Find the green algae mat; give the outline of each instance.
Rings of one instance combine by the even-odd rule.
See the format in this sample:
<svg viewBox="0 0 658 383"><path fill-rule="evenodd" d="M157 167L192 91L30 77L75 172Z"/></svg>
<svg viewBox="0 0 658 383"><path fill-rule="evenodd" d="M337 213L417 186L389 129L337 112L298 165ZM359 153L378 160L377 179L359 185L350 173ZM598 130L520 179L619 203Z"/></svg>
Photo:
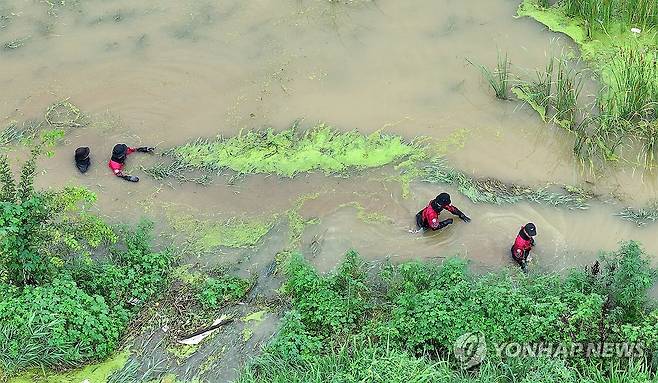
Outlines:
<svg viewBox="0 0 658 383"><path fill-rule="evenodd" d="M169 150L165 155L171 157L173 165L158 165L145 171L157 179L173 176L177 173L192 170L199 170L218 173L228 169L241 174L274 174L285 177L293 177L300 173L321 172L327 174L344 174L348 171L379 167L396 162L418 151L415 145L404 141L401 137L378 132L368 135L364 135L355 131L347 132L340 132L326 125L320 125L300 132L295 126L279 133L271 129L245 132L230 138L221 137L213 140L198 140Z"/></svg>

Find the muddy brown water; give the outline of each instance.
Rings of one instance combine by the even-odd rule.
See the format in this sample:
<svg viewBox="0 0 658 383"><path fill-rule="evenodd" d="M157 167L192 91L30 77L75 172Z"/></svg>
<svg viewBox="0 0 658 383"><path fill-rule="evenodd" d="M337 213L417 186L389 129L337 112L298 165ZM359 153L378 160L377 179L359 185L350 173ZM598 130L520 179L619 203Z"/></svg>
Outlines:
<svg viewBox="0 0 658 383"><path fill-rule="evenodd" d="M306 254L323 272L333 268L348 248L355 248L370 260L436 259L459 253L484 270L509 265L508 250L520 225L532 220L540 227L535 258L538 267L555 271L592 261L599 249L613 250L622 239L639 239L652 254L658 254L657 225L639 228L612 215L626 204L639 206L657 197L656 177L625 163L597 177L581 171L571 153L572 138L545 124L519 103L496 100L477 70L465 60L494 66L498 50L509 53L514 73L532 75L552 55L575 49L569 42L528 19L513 18L519 1L505 0L328 1L324 0L133 1L121 0L54 1L0 0L0 44L18 42L16 50L0 47L0 124L41 117L47 105L67 97L96 121L92 126L69 132L53 158L42 161L39 184L47 188L80 183L98 193L100 212L114 219L136 220L143 215L162 217L161 205L173 203L183 208L225 216L267 216L290 209L300 195L321 193L301 210L305 218L320 217L320 224L309 226L303 237L303 249L315 242L322 244ZM139 169L158 159L138 154L130 157L128 169L143 179L135 185L114 178L105 165L115 142L166 148L200 137L235 134L241 130L268 127L283 129L299 118L306 127L322 120L338 129L369 133L380 129L409 138L424 136L442 139L456 132L466 133L467 141L448 150L450 163L472 175L531 185L590 183L597 191L622 196L616 205L595 203L589 211L572 211L523 203L510 206L473 205L454 189L414 182L409 199L402 198L399 184L384 180L391 172L383 168L344 179L314 174L284 180L274 176L249 176L230 186L222 178L209 187L152 180ZM441 190L452 191L454 202L474 219L470 225L459 222L438 233L410 234L414 214ZM92 148L92 169L83 176L72 165L72 151L83 144ZM380 222L363 223L351 201L389 218Z"/></svg>
<svg viewBox="0 0 658 383"><path fill-rule="evenodd" d="M271 126L281 130L300 117L306 127L323 120L341 130L357 129L365 134L380 129L407 137L426 136L442 139L456 132L466 133L466 143L450 148L449 161L472 175L534 185L550 182L575 184L592 183L597 190L621 195L625 203L639 205L656 197L656 177L625 165L597 177L581 171L570 152L571 138L544 124L519 103L498 101L468 60L492 66L498 51L509 53L514 73L531 75L545 64L546 58L575 48L565 40L527 19L513 19L518 1L350 1L338 3L323 0L273 1L154 1L142 4L123 0L55 2L3 0L0 42L20 41L20 48L0 50L1 86L0 118L2 122L38 118L51 102L68 97L97 122L90 127L71 131L52 159L43 162L39 182L46 187L73 183L86 185L99 194L101 210L110 217L137 218L155 201L176 203L229 216L268 214L287 209L298 196L311 192L343 192L342 202L325 197L325 209L313 215L334 214L322 223L338 237L357 232L356 238L381 244L367 247L374 254L405 253L408 258L455 250L473 259L493 266L507 263L503 250L524 221L537 221L546 265L559 261L559 267L579 261L578 253L613 248L619 239L640 238L650 250L656 250L653 227L638 229L611 216L613 209L600 205L585 213L522 204L508 207L472 206L456 195L454 199L474 217L473 225L455 225L444 232L417 238L400 229L440 188L414 184L409 200L402 199L396 186L382 182L302 175L293 180L253 175L231 186L221 182L206 188L197 185L155 182L139 170L156 159L138 155L130 157L129 168L142 177L140 184L128 184L111 176L105 164L114 142L170 147L196 138L236 134L239 130ZM358 219L335 209L354 192L381 197L375 210L390 214L394 224L358 225ZM90 173L79 176L71 165L71 151L79 145L91 146L93 163ZM401 250L389 250L380 236L393 241Z"/></svg>

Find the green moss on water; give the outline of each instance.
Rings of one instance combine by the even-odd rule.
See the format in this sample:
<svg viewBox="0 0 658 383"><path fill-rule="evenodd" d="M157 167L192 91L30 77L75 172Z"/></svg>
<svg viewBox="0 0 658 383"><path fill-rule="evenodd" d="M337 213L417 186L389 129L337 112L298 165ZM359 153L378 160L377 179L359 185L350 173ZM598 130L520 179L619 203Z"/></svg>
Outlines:
<svg viewBox="0 0 658 383"><path fill-rule="evenodd" d="M178 233L182 234L195 250L202 251L209 251L218 247L239 248L247 248L256 246L269 231L277 220L277 216L259 217L235 217L219 221L215 221L208 219L200 219L190 214L183 213L177 209L166 209L167 217L171 225Z"/></svg>
<svg viewBox="0 0 658 383"><path fill-rule="evenodd" d="M292 177L299 173L319 171L328 174L343 174L351 170L379 167L399 161L419 150L414 145L406 142L400 137L376 132L366 136L355 131L347 132L340 132L326 125L320 125L301 132L295 127L279 132L269 129L261 131L249 131L230 138L220 138L212 141L201 140L177 147L168 152L176 161L194 169L216 172L229 169L242 174L252 174L261 173Z"/></svg>
<svg viewBox="0 0 658 383"><path fill-rule="evenodd" d="M9 383L80 383L87 380L91 383L105 383L110 376L115 372L121 369L127 362L130 355L130 351L124 351L101 363L87 366L81 369L59 374L44 375L42 372L29 372L9 380Z"/></svg>
<svg viewBox="0 0 658 383"><path fill-rule="evenodd" d="M378 211L371 211L365 208L364 206L357 202L351 202L340 206L348 206L357 209L357 218L363 222L368 223L392 223L393 219Z"/></svg>

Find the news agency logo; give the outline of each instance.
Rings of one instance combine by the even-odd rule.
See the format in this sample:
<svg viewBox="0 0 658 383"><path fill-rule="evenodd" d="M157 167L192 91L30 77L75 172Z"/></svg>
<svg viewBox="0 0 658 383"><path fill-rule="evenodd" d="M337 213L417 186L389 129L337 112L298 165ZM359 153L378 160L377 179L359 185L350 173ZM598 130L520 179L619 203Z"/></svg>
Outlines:
<svg viewBox="0 0 658 383"><path fill-rule="evenodd" d="M484 360L486 356L487 348L485 337L482 332L470 332L462 335L455 341L453 350L455 356L464 369L469 369L480 365Z"/></svg>
<svg viewBox="0 0 658 383"><path fill-rule="evenodd" d="M503 343L492 343L489 351L495 351L497 359L508 358L536 358L543 357L567 359L576 357L593 358L601 359L606 358L640 358L646 356L646 349L642 343L632 342L606 342L596 343L590 342L548 343L542 342L528 343L507 342ZM455 341L453 351L456 358L461 364L464 369L470 369L479 365L485 360L487 353L487 343L483 332L470 332L462 335Z"/></svg>

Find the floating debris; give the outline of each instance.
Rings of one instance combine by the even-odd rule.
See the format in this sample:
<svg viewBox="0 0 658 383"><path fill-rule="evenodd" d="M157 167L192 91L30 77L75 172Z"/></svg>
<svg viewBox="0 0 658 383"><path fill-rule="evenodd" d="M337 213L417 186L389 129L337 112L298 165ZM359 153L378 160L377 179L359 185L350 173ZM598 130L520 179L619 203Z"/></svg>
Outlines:
<svg viewBox="0 0 658 383"><path fill-rule="evenodd" d="M81 112L78 107L67 99L55 103L46 110L45 117L46 122L51 126L55 128L78 128L86 126L89 124L89 118Z"/></svg>
<svg viewBox="0 0 658 383"><path fill-rule="evenodd" d="M3 48L6 50L14 50L23 47L27 41L31 39L31 36L28 36L21 39L19 39L7 42L3 44Z"/></svg>

